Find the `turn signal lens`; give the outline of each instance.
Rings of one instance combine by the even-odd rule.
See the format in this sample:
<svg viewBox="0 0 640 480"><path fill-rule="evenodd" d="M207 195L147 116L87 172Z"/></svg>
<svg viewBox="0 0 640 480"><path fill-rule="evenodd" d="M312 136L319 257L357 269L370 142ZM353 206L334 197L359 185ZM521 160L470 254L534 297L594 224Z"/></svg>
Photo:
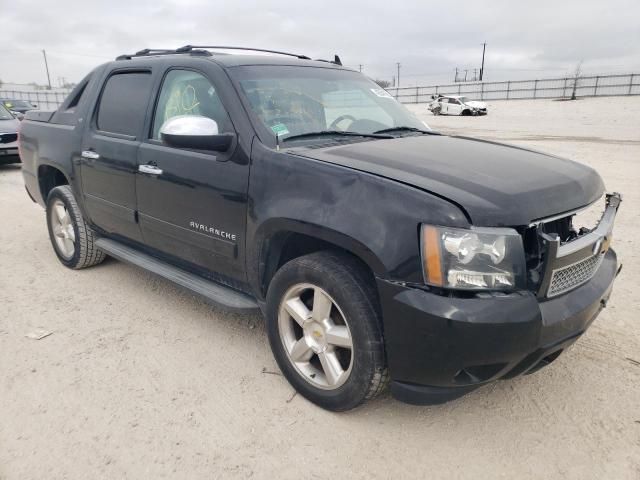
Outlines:
<svg viewBox="0 0 640 480"><path fill-rule="evenodd" d="M431 285L439 286L443 286L443 277L441 261L441 257L439 233L437 227L426 225L423 228L423 238L422 242L424 270L426 278Z"/></svg>

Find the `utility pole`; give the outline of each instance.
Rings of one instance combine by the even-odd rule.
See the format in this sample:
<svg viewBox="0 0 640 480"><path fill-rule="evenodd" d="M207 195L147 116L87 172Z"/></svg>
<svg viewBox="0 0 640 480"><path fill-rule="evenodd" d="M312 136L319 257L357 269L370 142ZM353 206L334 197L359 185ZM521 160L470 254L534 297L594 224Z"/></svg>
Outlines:
<svg viewBox="0 0 640 480"><path fill-rule="evenodd" d="M397 63L397 86L400 87L400 69L401 65L398 61Z"/></svg>
<svg viewBox="0 0 640 480"><path fill-rule="evenodd" d="M43 49L42 51L44 59L45 66L47 75L48 83L48 89L51 90L51 83L48 66L46 54L46 51Z"/></svg>
<svg viewBox="0 0 640 480"><path fill-rule="evenodd" d="M361 74L363 68L363 64L359 64L359 70Z"/></svg>
<svg viewBox="0 0 640 480"><path fill-rule="evenodd" d="M473 81L477 81L477 68L472 69L474 70Z"/></svg>
<svg viewBox="0 0 640 480"><path fill-rule="evenodd" d="M467 82L467 77L468 69L465 69L464 72L465 72L464 81L465 82Z"/></svg>
<svg viewBox="0 0 640 480"><path fill-rule="evenodd" d="M480 76L480 81L483 81L484 67L485 54L486 46L486 41L481 45L483 45L482 64L481 63Z"/></svg>
<svg viewBox="0 0 640 480"><path fill-rule="evenodd" d="M457 83L459 81L458 78L458 67L456 67L455 70L455 74L454 83Z"/></svg>

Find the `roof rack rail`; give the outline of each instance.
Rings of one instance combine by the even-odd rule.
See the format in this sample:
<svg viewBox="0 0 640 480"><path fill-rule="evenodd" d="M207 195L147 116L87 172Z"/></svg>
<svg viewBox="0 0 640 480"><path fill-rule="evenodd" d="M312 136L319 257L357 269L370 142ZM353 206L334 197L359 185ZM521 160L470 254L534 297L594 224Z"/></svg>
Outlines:
<svg viewBox="0 0 640 480"><path fill-rule="evenodd" d="M338 55L334 55L334 60L316 59L314 60L333 64L341 66L343 65L339 56Z"/></svg>
<svg viewBox="0 0 640 480"><path fill-rule="evenodd" d="M139 51L133 54L126 54L118 56L115 60L129 60L135 57L154 56L162 55L183 54L211 56L211 52L204 49L217 50L237 50L270 53L295 57L299 59L308 60L312 59L305 55L298 54L274 50L247 47L225 46L201 46L187 45L174 50L170 49L153 49L147 48ZM334 61L318 59L317 61L321 61L341 66L343 65L338 55L334 55Z"/></svg>
<svg viewBox="0 0 640 480"><path fill-rule="evenodd" d="M147 48L139 51L133 54L126 54L116 57L116 60L129 60L135 57L152 56L164 55L181 54L202 55L207 56L211 56L210 52L203 50L196 50L180 51L180 49L173 50L171 49L151 49Z"/></svg>
<svg viewBox="0 0 640 480"><path fill-rule="evenodd" d="M185 53L190 52L195 50L193 49L205 49L228 50L239 50L261 52L278 54L282 55L291 56L301 59L307 60L311 60L311 58L304 55L286 52L266 49L253 48L247 47L225 46L199 46L187 45L176 49L176 53Z"/></svg>

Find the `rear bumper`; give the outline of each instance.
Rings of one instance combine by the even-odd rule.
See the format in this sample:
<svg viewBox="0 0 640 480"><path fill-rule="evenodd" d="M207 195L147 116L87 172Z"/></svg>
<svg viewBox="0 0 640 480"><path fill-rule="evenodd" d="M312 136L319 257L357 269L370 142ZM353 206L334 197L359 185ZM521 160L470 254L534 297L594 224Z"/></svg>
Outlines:
<svg viewBox="0 0 640 480"><path fill-rule="evenodd" d="M567 293L550 299L538 299L530 292L467 298L444 297L419 289L407 287L379 279L378 284L383 310L386 352L392 381L391 390L395 397L408 403L425 404L440 403L463 395L488 382L533 372L551 362L565 349L579 338L607 303L617 271L617 258L614 250L608 250L596 274L590 281Z"/></svg>

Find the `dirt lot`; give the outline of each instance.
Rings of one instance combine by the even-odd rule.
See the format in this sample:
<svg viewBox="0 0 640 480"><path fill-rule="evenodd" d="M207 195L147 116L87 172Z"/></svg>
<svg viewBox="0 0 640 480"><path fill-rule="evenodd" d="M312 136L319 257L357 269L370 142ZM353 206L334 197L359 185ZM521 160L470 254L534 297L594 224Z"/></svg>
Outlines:
<svg viewBox="0 0 640 480"><path fill-rule="evenodd" d="M490 103L490 115L480 118L432 117L423 105L414 108L437 130L504 140L567 156L597 168L611 190L623 191L626 197L617 221L614 245L625 265L610 304L587 334L552 366L534 375L490 385L460 400L438 407L415 407L399 403L386 394L362 408L346 414L328 414L296 395L278 371L270 352L261 318L225 314L150 274L114 260L79 273L65 269L57 262L48 240L43 211L26 197L19 168L0 166L0 418L0 479L197 478L505 478L640 479L640 371L639 284L640 210L640 98L600 98L573 102L519 101ZM24 336L39 329L54 332L39 341Z"/></svg>

